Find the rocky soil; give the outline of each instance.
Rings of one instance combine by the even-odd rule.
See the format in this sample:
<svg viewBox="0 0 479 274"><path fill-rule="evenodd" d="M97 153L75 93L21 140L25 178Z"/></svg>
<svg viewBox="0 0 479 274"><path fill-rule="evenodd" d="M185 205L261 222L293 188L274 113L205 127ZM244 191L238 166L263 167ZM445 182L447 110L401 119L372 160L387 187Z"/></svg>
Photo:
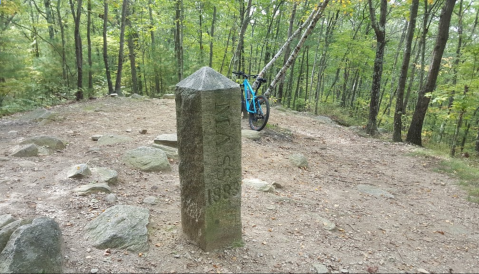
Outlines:
<svg viewBox="0 0 479 274"><path fill-rule="evenodd" d="M18 114L0 119L0 214L11 214L16 218L32 218L43 216L54 218L60 225L63 235L64 272L88 273L105 272L262 272L372 273L376 272L435 273L479 273L479 205L467 201L467 195L457 184L455 179L433 171L439 160L433 157L411 156L416 147L375 139L362 137L349 128L330 123L327 119L273 108L269 123L271 127L263 131L260 140L242 138L243 178L263 180L275 186L274 191L264 192L244 184L242 191L242 217L244 246L206 253L183 237L180 216L180 197L178 171L178 160L170 159L172 171L142 172L128 167L121 161L124 152L142 146L150 146L157 135L176 133L175 107L174 100L160 99L101 98L96 100L59 106L49 109L57 115L41 122L35 121L27 114ZM149 236L149 251L141 253L96 249L85 237L84 228L94 218L115 204L135 205L146 208L150 211ZM65 174L69 167L82 163L118 171L118 183L110 188L118 199L110 200L105 192L81 196L72 191L82 184L90 183L89 179L70 179ZM55 136L67 142L67 148L48 155L27 158L11 156L13 148L27 138L42 135ZM122 143L99 145L91 136L109 134L129 137ZM299 152L308 159L308 167L297 167L288 159ZM157 204L145 203L144 198L154 196L158 198ZM243 129L248 129L247 121L243 120ZM138 132L147 129L146 135Z"/></svg>

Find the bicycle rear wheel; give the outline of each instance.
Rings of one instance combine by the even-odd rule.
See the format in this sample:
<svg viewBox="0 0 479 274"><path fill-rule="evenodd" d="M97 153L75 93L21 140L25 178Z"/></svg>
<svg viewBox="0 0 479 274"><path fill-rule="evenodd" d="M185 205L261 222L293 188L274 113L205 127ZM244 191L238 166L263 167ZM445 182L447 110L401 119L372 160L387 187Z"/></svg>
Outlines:
<svg viewBox="0 0 479 274"><path fill-rule="evenodd" d="M262 95L255 97L254 104L256 109L256 113L250 113L249 116L249 120L250 128L257 131L261 131L266 125L269 118L269 116L270 108L269 103L266 97Z"/></svg>

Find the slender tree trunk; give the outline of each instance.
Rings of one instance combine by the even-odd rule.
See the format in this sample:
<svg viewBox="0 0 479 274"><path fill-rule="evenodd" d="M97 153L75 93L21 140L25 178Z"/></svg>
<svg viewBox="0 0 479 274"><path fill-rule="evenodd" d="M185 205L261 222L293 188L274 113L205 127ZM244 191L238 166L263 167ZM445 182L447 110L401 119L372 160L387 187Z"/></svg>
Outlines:
<svg viewBox="0 0 479 274"><path fill-rule="evenodd" d="M466 112L466 108L464 107L462 107L459 114L458 120L455 131L453 136L451 149L450 152L450 156L454 158L456 150L458 135L459 137L459 133L462 126L463 121L463 117ZM469 88L468 86L464 86L464 100L466 100L466 96Z"/></svg>
<svg viewBox="0 0 479 274"><path fill-rule="evenodd" d="M371 0L368 0L370 13L371 21L372 26L376 34L376 55L374 64L373 75L369 113L368 123L366 127L366 132L372 136L376 135L378 133L377 126L377 117L379 109L379 94L381 86L381 81L383 66L384 53L386 42L385 35L385 28L387 9L387 0L381 0L380 15L379 23L376 21L376 17L374 8Z"/></svg>
<svg viewBox="0 0 479 274"><path fill-rule="evenodd" d="M296 58L300 50L316 25L317 22L322 15L329 1L330 0L323 0L318 8L312 12L310 16L311 20L308 18L305 22L310 22L293 51L290 55L286 63L279 71L269 85L267 90L264 94L268 97L272 90L283 76ZM278 57L278 53L283 52L283 48L289 43L295 35L293 32L293 34L278 52L274 58L263 68L259 74L259 77L262 77L269 68L275 62ZM253 88L256 88L259 84L258 78L253 84ZM296 31L298 32L303 28L304 24Z"/></svg>
<svg viewBox="0 0 479 274"><path fill-rule="evenodd" d="M248 0L248 3L246 9L244 9L242 13L242 17L240 35L239 35L237 47L234 53L230 67L232 62L234 68L237 70L241 70L242 64L241 59L242 61L242 53L243 49L244 37L246 30L251 18L251 12L252 0Z"/></svg>
<svg viewBox="0 0 479 274"><path fill-rule="evenodd" d="M129 4L129 0L123 0L122 9L121 21L120 30L120 39L118 61L117 76L115 84L115 91L119 96L123 96L121 89L121 82L123 65L124 51L124 38L125 34L126 18L128 15Z"/></svg>
<svg viewBox="0 0 479 274"><path fill-rule="evenodd" d="M58 23L60 27L61 38L62 46L62 55L61 53L62 59L62 77L64 81L66 81L67 86L69 86L68 67L66 60L65 43L67 42L65 41L64 26L62 20L60 9L61 9L61 5L62 1L58 0L57 3L56 9L57 11Z"/></svg>
<svg viewBox="0 0 479 274"><path fill-rule="evenodd" d="M183 1L181 0L176 0L175 27L176 25L175 34L175 55L177 63L177 71L178 81L181 81L183 78L183 35L182 29L183 27L182 19L182 15Z"/></svg>
<svg viewBox="0 0 479 274"><path fill-rule="evenodd" d="M198 3L199 7L198 9L199 19L199 31L198 29L199 39L200 61L200 65L203 66L204 64L204 57L203 38L203 4L200 0Z"/></svg>
<svg viewBox="0 0 479 274"><path fill-rule="evenodd" d="M54 41L54 27L53 29L54 22L52 10L51 5L51 0L44 0L45 12L46 20L48 24L48 28L49 36L50 40Z"/></svg>
<svg viewBox="0 0 479 274"><path fill-rule="evenodd" d="M154 24L152 12L152 4L153 6L152 0L149 0L148 8L149 12L150 27L151 45L151 54L150 58L155 58L156 52L156 44L154 32ZM154 67L154 77L155 89L155 93L158 94L160 93L160 82L158 68L159 64L155 64Z"/></svg>
<svg viewBox="0 0 479 274"><path fill-rule="evenodd" d="M396 106L394 115L394 119L393 142L402 142L401 132L402 128L402 115L404 114L403 103L404 92L407 78L408 74L408 70L411 54L411 49L415 28L419 3L419 0L413 0L410 9L410 18L406 36L406 48L404 54L400 75L398 86L396 102Z"/></svg>
<svg viewBox="0 0 479 274"><path fill-rule="evenodd" d="M77 85L76 100L78 101L83 99L83 90L82 79L83 75L82 64L83 59L82 58L82 45L80 33L80 26L81 12L82 0L77 0L77 9L75 12L75 7L72 0L70 0L70 5L75 24L74 34L75 42L75 52L76 56L77 74Z"/></svg>
<svg viewBox="0 0 479 274"><path fill-rule="evenodd" d="M112 83L111 76L108 59L108 51L107 32L108 12L108 0L104 0L103 31L103 56L108 87L108 94L110 94L114 93L113 85Z"/></svg>
<svg viewBox="0 0 479 274"><path fill-rule="evenodd" d="M129 29L128 34L128 39L127 41L129 54L130 66L131 75L132 87L132 93L138 93L139 90L138 85L138 80L136 64L136 58L135 45L136 41L138 38L138 36L135 30L133 30L132 26L131 21L129 18L130 14L134 13L129 11L128 12L126 20L126 25L127 25Z"/></svg>
<svg viewBox="0 0 479 274"><path fill-rule="evenodd" d="M297 7L297 3L295 2L294 2L292 11L289 24L288 35L288 39L292 36L293 30L293 26L295 18L295 15ZM284 85L284 76L280 81L278 88L277 97L278 103L281 104L282 102L283 93ZM291 49L290 44L288 44L285 49L284 53L284 57L283 66L285 65L290 54Z"/></svg>
<svg viewBox="0 0 479 274"><path fill-rule="evenodd" d="M92 57L91 36L91 17L92 7L91 0L87 0L87 12L88 10L87 17L87 29L88 57L88 66L89 64L88 73L88 89L91 91L93 88L93 80L92 61Z"/></svg>
<svg viewBox="0 0 479 274"><path fill-rule="evenodd" d="M426 85L419 91L417 103L407 135L406 141L410 143L422 146L422 141L421 136L424 119L428 108L430 97L425 95L434 91L440 67L442 56L448 39L450 22L455 3L455 0L445 0L445 2L441 13L436 40L436 42L433 53L433 57L428 74Z"/></svg>
<svg viewBox="0 0 479 274"><path fill-rule="evenodd" d="M216 10L217 12L216 6L214 6L212 22L211 26L210 35L210 44L209 61L209 67L213 67L213 47L214 33L216 18Z"/></svg>

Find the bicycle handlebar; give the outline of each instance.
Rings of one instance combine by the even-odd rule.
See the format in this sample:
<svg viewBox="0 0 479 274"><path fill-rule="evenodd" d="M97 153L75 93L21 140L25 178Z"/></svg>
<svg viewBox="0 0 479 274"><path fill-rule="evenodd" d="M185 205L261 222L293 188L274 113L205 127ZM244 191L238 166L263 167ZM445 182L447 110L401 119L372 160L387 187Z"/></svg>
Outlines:
<svg viewBox="0 0 479 274"><path fill-rule="evenodd" d="M239 71L240 72L233 72L235 71L231 72L236 75L245 77L246 78L253 77L251 78L256 78L259 76L257 75L248 75L243 72ZM266 79L259 77L261 78L258 78L259 81L263 83L267 82L266 81Z"/></svg>

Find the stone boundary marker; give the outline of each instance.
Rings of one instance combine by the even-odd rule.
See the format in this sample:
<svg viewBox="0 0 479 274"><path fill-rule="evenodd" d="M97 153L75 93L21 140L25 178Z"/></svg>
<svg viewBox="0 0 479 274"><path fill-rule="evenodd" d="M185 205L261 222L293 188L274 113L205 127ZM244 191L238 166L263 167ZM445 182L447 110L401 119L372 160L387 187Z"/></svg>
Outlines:
<svg viewBox="0 0 479 274"><path fill-rule="evenodd" d="M241 219L241 115L240 89L239 85L208 67L203 67L176 85L176 102L178 149L180 160L179 169L181 192L181 213L183 232L202 249L206 251L225 247L241 243L242 228Z"/></svg>

